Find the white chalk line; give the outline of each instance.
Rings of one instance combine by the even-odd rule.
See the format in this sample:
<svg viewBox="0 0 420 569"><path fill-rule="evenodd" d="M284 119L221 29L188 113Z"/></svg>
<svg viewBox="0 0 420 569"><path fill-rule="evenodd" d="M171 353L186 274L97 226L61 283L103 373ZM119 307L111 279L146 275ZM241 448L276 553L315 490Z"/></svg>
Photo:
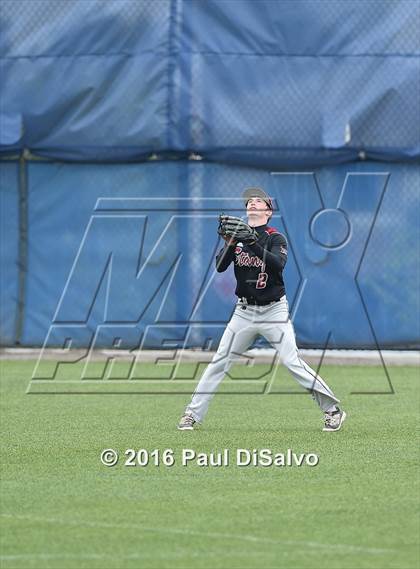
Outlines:
<svg viewBox="0 0 420 569"><path fill-rule="evenodd" d="M10 518L18 520L25 520L43 523L88 527L99 529L131 529L144 532L161 534L180 535L243 541L245 542L266 544L283 546L302 547L340 551L345 553L387 554L398 550L387 548L375 548L360 546L349 544L327 544L311 541L281 540L244 534L219 533L215 532L204 532L192 529L184 528L163 528L149 527L138 524L117 524L101 522L95 522L83 520L79 521L75 520L39 517L27 515L19 515L3 513L0 516L4 518ZM5 556L0 556L2 560Z"/></svg>

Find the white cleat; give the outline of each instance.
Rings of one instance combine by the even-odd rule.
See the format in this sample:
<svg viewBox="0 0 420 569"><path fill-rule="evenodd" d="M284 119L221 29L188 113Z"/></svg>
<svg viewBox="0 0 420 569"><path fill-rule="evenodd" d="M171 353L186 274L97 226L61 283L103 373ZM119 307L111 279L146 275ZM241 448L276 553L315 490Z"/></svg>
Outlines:
<svg viewBox="0 0 420 569"><path fill-rule="evenodd" d="M194 418L192 414L189 412L185 412L183 416L182 416L178 425L178 430L194 430L194 426L197 422Z"/></svg>
<svg viewBox="0 0 420 569"><path fill-rule="evenodd" d="M328 432L332 432L339 431L341 427L347 416L345 412L337 408L337 410L333 412L325 412L324 417L324 421L325 427L324 425L323 431Z"/></svg>

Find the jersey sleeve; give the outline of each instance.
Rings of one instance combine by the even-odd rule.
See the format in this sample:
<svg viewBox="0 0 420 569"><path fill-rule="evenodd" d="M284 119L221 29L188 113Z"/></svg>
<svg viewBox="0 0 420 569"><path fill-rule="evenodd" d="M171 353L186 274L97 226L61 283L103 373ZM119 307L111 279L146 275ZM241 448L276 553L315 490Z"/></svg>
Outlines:
<svg viewBox="0 0 420 569"><path fill-rule="evenodd" d="M267 267L276 272L281 272L286 264L287 260L287 241L284 235L280 233L275 233L270 236L267 250L257 242L250 246L253 252L264 261Z"/></svg>
<svg viewBox="0 0 420 569"><path fill-rule="evenodd" d="M216 268L217 272L224 272L229 266L234 259L234 254L235 246L224 246L219 252L216 257Z"/></svg>

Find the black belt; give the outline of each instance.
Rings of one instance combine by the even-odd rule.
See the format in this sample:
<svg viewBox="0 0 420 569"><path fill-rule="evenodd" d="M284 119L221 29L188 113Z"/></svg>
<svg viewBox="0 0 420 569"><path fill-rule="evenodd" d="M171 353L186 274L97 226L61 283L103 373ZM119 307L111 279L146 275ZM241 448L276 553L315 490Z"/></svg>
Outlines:
<svg viewBox="0 0 420 569"><path fill-rule="evenodd" d="M269 301L259 301L254 298L239 297L239 301L242 303L247 305L266 306L274 303L280 301L280 299L277 299Z"/></svg>

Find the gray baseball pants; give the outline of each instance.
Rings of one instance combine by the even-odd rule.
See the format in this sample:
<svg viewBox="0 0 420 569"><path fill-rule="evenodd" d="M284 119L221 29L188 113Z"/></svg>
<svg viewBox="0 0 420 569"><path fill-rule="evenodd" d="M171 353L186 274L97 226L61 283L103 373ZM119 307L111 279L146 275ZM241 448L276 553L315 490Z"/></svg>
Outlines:
<svg viewBox="0 0 420 569"><path fill-rule="evenodd" d="M289 306L285 295L280 300L269 305L265 306L244 305L239 301L221 339L217 352L203 374L192 397L191 403L186 408L198 422L202 422L207 412L211 400L224 376L235 361L241 359L242 354L250 347L258 335L262 335L273 347L277 352L282 362L302 387L311 392L313 397L323 411L328 411L339 401L322 378L318 375L300 358L296 344L294 329L289 316Z"/></svg>

